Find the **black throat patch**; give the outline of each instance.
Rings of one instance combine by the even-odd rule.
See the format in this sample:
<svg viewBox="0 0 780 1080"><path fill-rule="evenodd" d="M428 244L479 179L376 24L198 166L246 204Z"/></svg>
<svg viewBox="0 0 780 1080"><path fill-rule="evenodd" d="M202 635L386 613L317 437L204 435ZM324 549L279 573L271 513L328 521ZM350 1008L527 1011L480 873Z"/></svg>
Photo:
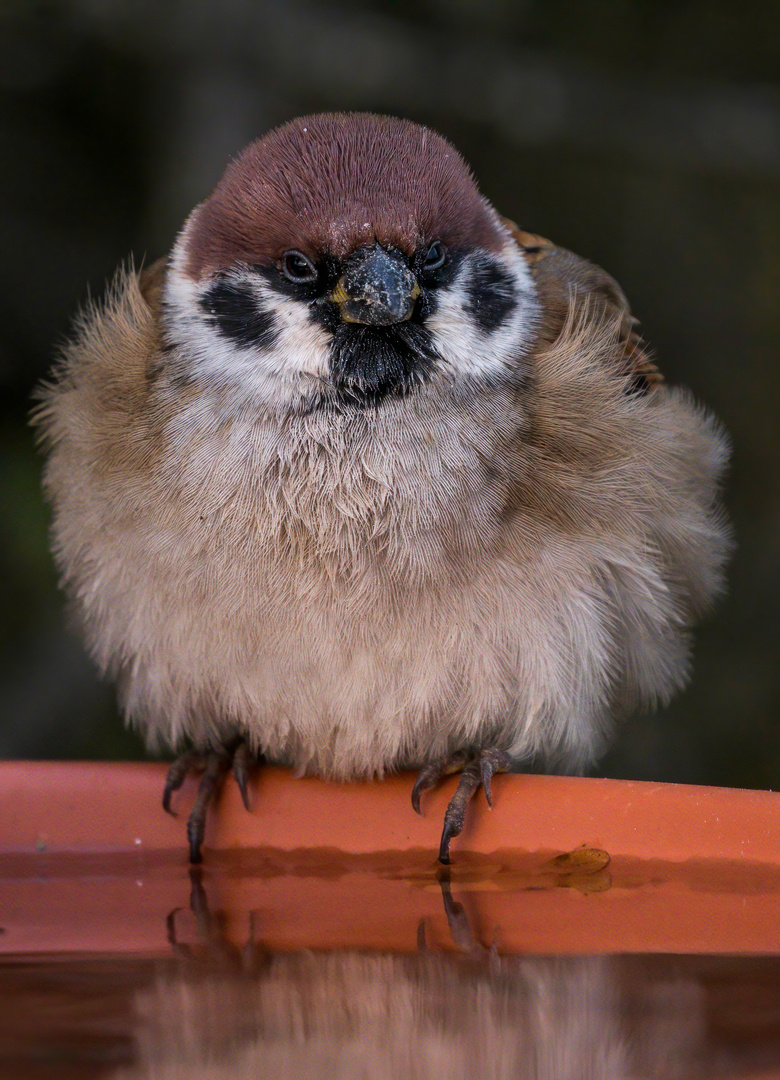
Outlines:
<svg viewBox="0 0 780 1080"><path fill-rule="evenodd" d="M339 395L345 401L359 405L376 405L389 395L404 396L428 378L439 360L431 333L422 325L410 321L388 326L372 326L348 323L339 325L335 330L330 348L330 364L333 381Z"/></svg>

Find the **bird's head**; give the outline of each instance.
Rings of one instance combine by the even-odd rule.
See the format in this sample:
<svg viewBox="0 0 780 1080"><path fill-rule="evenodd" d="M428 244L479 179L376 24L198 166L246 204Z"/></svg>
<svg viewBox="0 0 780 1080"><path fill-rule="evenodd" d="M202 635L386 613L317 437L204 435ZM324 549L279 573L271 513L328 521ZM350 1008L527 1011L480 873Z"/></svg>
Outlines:
<svg viewBox="0 0 780 1080"><path fill-rule="evenodd" d="M239 393L242 398L282 409L315 407L319 401L364 408L442 380L493 378L517 370L534 334L536 305L529 271L506 226L478 190L467 165L451 145L429 129L408 121L368 114L323 114L292 121L251 144L231 163L212 194L192 212L174 248L164 294L167 341L191 381Z"/></svg>

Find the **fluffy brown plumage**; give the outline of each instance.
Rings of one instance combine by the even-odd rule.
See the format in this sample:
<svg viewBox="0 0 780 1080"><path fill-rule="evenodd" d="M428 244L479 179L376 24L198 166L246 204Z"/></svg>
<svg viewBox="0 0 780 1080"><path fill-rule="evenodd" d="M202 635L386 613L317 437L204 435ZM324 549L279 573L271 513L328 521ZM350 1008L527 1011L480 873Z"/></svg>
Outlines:
<svg viewBox="0 0 780 1080"><path fill-rule="evenodd" d="M54 545L63 580L98 666L118 679L124 710L152 744L213 751L190 833L192 855L199 858L203 813L238 744L298 770L346 779L403 767L423 768L414 799L455 762L466 771L444 826L443 860L473 791L495 771L537 758L576 771L600 751L613 717L669 698L688 678L689 630L719 589L729 539L717 496L727 445L718 424L684 392L666 386L649 358L620 287L599 268L504 221L480 195L458 154L436 134L406 122L351 113L298 120L250 145L184 227L170 258L141 274L122 270L105 302L85 311L36 414L49 450L45 487L54 507ZM190 759L172 777L167 794L180 783Z"/></svg>

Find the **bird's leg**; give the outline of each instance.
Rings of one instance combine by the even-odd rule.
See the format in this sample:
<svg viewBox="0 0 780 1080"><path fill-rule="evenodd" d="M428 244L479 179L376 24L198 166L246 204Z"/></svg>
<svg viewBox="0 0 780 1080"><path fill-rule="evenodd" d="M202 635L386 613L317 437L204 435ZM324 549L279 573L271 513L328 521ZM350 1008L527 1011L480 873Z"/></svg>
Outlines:
<svg viewBox="0 0 780 1080"><path fill-rule="evenodd" d="M510 771L514 764L511 757L503 750L494 747L484 749L471 756L461 753L445 759L441 762L426 766L419 774L412 791L412 805L419 814L420 794L435 786L443 776L460 769L462 773L458 786L448 805L445 814L439 852L439 861L444 864L450 863L449 848L451 840L462 832L466 810L473 796L481 785L484 789L488 804L493 805L491 783L493 775L499 771Z"/></svg>
<svg viewBox="0 0 780 1080"><path fill-rule="evenodd" d="M457 787L446 809L440 843L438 860L443 864L450 863L449 846L452 838L460 834L464 823L466 810L473 796L482 782L480 761L478 757L473 759L463 770Z"/></svg>
<svg viewBox="0 0 780 1080"><path fill-rule="evenodd" d="M187 834L190 852L190 863L195 864L202 862L201 846L204 838L207 811L221 789L225 776L230 766L230 757L226 753L218 751L210 751L206 758L206 766L200 780L195 802L187 823Z"/></svg>
<svg viewBox="0 0 780 1080"><path fill-rule="evenodd" d="M172 794L181 787L190 772L202 772L195 803L188 819L187 828L191 864L202 862L202 847L208 809L220 791L227 773L231 769L238 785L244 805L249 811L248 782L249 768L253 761L252 754L245 740L238 738L226 744L206 751L188 751L176 759L169 768L163 794L163 808L173 815L170 804Z"/></svg>

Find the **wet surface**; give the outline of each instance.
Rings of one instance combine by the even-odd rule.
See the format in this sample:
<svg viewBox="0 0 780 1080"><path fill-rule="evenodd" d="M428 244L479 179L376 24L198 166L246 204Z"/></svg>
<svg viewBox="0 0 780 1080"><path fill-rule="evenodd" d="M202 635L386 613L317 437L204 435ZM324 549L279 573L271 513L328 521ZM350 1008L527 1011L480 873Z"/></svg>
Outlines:
<svg viewBox="0 0 780 1080"><path fill-rule="evenodd" d="M772 944L780 906L780 874L775 867L703 860L675 864L611 857L602 848L582 847L569 852L501 853L461 861L445 872L425 854L388 853L356 858L330 851L223 854L199 872L168 856L8 856L0 859L0 1076L21 1080L250 1077L307 1078L528 1078L543 1080L738 1077L752 1080L780 1078L780 937ZM747 956L721 944L740 942L766 906L774 913ZM662 922L678 926L676 951L655 947L671 937Z"/></svg>
<svg viewBox="0 0 780 1080"><path fill-rule="evenodd" d="M504 850L485 855L463 853L445 873L454 893L462 898L477 934L495 940L503 954L568 954L590 952L780 953L780 866L744 860L691 858L679 863L614 855L596 846L581 846L569 852ZM418 926L425 919L437 947L450 948L441 900L441 883L445 871L428 850L355 855L323 848L293 851L267 849L210 853L202 876L212 907L223 912L227 936L235 943L247 937L250 913L262 912L262 941L272 950L355 948L405 952L413 950ZM0 953L63 953L165 955L169 947L165 931L167 913L189 906L189 886L186 851L80 855L45 852L0 855Z"/></svg>
<svg viewBox="0 0 780 1080"><path fill-rule="evenodd" d="M664 956L504 957L490 950L460 953L431 951L422 935L417 952L410 954L345 951L270 953L256 942L237 951L215 943L163 959L58 957L41 960L12 959L0 966L0 993L4 1001L0 1041L0 1075L18 1080L197 1077L437 1077L630 1078L767 1077L780 1075L780 959Z"/></svg>

